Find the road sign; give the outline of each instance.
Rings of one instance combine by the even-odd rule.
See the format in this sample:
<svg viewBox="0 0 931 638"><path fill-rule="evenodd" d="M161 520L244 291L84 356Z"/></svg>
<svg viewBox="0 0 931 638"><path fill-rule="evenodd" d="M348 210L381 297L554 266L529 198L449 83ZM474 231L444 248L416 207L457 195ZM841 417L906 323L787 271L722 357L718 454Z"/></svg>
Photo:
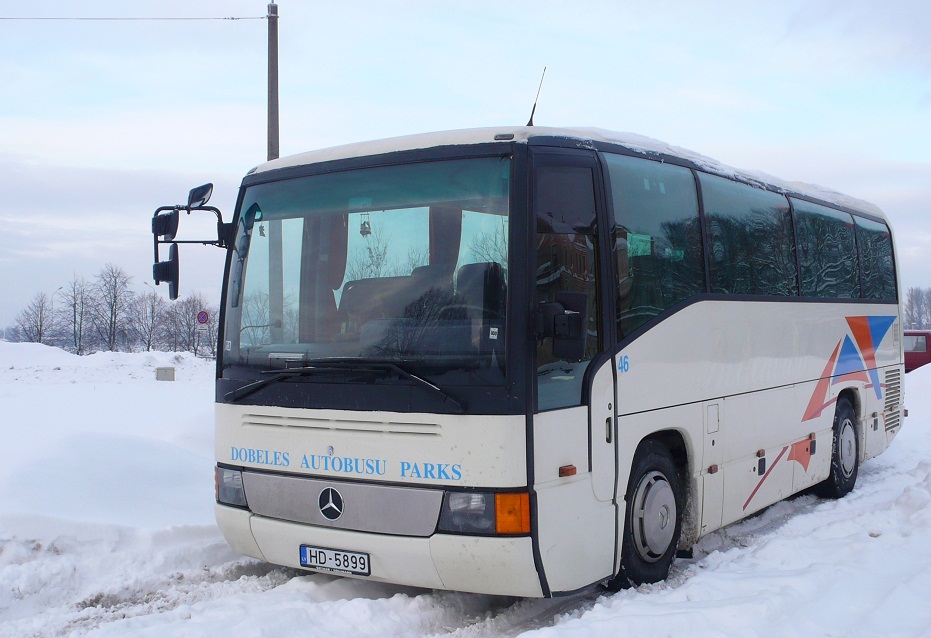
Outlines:
<svg viewBox="0 0 931 638"><path fill-rule="evenodd" d="M209 315L207 311L201 310L196 316L197 325L197 329L201 331L206 331L208 328L209 319Z"/></svg>

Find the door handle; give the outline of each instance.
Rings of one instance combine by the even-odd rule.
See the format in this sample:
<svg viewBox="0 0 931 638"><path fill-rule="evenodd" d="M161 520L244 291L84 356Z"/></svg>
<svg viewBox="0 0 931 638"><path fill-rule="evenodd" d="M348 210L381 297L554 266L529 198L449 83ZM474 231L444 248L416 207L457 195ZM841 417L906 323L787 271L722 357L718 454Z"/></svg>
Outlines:
<svg viewBox="0 0 931 638"><path fill-rule="evenodd" d="M610 444L612 441L612 430L613 432L612 423L612 418L608 417L606 420L606 442Z"/></svg>

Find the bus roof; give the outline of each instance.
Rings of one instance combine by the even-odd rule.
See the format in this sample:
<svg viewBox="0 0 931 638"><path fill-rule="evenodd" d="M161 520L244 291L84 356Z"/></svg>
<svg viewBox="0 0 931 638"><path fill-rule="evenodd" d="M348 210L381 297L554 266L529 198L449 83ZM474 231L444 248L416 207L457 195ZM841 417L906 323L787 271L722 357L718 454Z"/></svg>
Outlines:
<svg viewBox="0 0 931 638"><path fill-rule="evenodd" d="M693 165L696 169L764 187L790 195L798 195L885 218L881 210L873 204L818 185L786 181L758 171L736 169L704 155L651 138L633 133L620 133L597 128L515 127L508 126L456 130L418 134L343 145L293 155L262 164L249 173L259 173L278 169L353 158L438 147L491 143L504 141L530 144L551 142L560 138L581 147L607 151L609 146L619 146L647 157L660 158L677 158Z"/></svg>

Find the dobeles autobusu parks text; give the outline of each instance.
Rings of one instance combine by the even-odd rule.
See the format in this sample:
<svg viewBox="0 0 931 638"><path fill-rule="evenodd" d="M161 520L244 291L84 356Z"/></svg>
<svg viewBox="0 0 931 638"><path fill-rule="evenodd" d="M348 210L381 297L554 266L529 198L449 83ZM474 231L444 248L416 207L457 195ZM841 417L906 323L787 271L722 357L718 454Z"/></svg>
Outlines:
<svg viewBox="0 0 931 638"><path fill-rule="evenodd" d="M378 476L385 476L389 469L389 460L316 454L302 454L298 467L305 469L363 476L371 475ZM399 461L398 477L406 478L458 481L462 479L462 469L461 464L403 461ZM231 447L230 462L252 463L274 467L292 467L292 457L291 452L241 447Z"/></svg>

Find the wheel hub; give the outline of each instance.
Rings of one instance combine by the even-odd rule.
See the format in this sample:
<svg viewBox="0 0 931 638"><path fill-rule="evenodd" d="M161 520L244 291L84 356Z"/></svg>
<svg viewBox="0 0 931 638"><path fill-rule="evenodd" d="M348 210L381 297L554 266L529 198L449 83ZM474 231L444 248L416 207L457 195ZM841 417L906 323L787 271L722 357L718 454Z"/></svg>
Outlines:
<svg viewBox="0 0 931 638"><path fill-rule="evenodd" d="M662 473L654 471L644 476L638 484L634 494L634 500L632 528L635 547L640 557L649 562L656 562L668 551L675 532L676 510L675 495L667 479Z"/></svg>
<svg viewBox="0 0 931 638"><path fill-rule="evenodd" d="M839 457L842 471L845 477L850 477L856 466L857 455L855 431L849 418L842 423L838 445L839 445Z"/></svg>

